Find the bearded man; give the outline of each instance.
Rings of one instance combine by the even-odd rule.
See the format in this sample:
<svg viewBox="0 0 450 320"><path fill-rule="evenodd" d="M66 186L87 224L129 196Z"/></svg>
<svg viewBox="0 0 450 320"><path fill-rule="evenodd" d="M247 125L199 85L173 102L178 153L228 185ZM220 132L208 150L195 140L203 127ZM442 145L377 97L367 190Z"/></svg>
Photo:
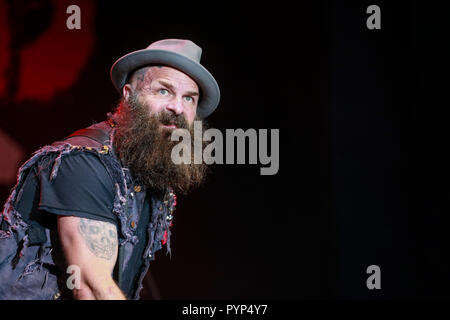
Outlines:
<svg viewBox="0 0 450 320"><path fill-rule="evenodd" d="M170 138L172 131L178 128L193 131L193 120L205 118L216 109L220 98L219 88L213 76L200 64L201 48L189 40L168 39L155 42L145 49L129 53L115 62L111 70L111 78L122 98L117 108L105 121L77 131L66 138L38 150L19 170L18 181L4 207L0 222L0 299L138 299L143 279L156 252L165 245L170 254L170 234L177 193L185 194L204 180L206 169L204 164L174 164L171 158L171 150L175 143Z"/></svg>

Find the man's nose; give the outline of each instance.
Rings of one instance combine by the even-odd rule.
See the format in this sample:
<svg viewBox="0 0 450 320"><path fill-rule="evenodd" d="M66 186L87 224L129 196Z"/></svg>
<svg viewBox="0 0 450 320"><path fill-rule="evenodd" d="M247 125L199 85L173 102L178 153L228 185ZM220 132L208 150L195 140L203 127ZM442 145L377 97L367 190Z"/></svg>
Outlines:
<svg viewBox="0 0 450 320"><path fill-rule="evenodd" d="M181 114L183 112L183 108L182 101L179 99L173 99L167 106L167 110L168 110L177 115Z"/></svg>

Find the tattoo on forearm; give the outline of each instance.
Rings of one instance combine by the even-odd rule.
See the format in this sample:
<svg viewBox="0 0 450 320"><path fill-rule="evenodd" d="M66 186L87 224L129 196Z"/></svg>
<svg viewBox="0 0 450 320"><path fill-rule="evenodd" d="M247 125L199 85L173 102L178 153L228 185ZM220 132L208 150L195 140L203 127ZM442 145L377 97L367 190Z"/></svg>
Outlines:
<svg viewBox="0 0 450 320"><path fill-rule="evenodd" d="M98 221L84 218L80 218L79 227L79 231L85 240L86 244L90 250L92 252L98 257L106 259L111 260L115 254L117 250L117 231L115 226L111 223Z"/></svg>

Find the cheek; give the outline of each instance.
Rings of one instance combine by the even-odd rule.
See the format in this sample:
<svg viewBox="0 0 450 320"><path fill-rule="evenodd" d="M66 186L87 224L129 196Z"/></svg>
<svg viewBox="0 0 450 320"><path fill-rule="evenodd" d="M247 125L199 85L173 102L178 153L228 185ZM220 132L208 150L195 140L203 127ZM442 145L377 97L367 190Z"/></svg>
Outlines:
<svg viewBox="0 0 450 320"><path fill-rule="evenodd" d="M187 109L185 112L185 116L187 121L188 121L189 124L192 124L194 120L196 112L194 111L196 110L191 109Z"/></svg>
<svg viewBox="0 0 450 320"><path fill-rule="evenodd" d="M146 105L150 114L157 114L162 110L164 109L164 104L158 101L155 101L155 99L146 99Z"/></svg>

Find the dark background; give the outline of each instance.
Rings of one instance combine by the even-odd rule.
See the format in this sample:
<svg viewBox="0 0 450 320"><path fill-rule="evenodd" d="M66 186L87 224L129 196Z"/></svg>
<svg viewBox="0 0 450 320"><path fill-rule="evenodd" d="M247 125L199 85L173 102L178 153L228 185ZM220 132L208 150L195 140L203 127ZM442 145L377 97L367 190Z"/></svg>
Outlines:
<svg viewBox="0 0 450 320"><path fill-rule="evenodd" d="M209 119L210 125L224 132L226 128L280 129L280 170L275 176L260 176L259 165L214 165L207 183L189 196L180 198L174 221L171 259L161 250L147 275L143 299L232 299L255 298L286 299L347 299L450 298L448 215L449 159L447 149L449 26L446 8L441 3L365 1L303 2L292 5L281 3L246 5L242 3L188 4L182 7L171 3L91 1L71 1L64 5L77 4L82 8L82 30L68 30L63 23L57 29L50 56L41 50L29 57L41 71L30 87L40 89L28 99L20 99L22 83L18 75L27 74L20 54L50 29L58 14L68 16L55 1L2 1L2 7L9 20L3 26L3 33L12 35L1 58L9 63L2 71L3 90L0 94L0 129L24 149L24 161L35 149L104 118L120 97L109 80L109 69L118 57L163 38L190 39L203 48L202 62L215 77L221 88L222 99L218 109ZM39 94L47 86L54 88L64 74L79 63L78 72L68 86L45 97ZM366 28L367 8L371 3L381 7L381 31ZM381 290L367 290L368 265L378 265L381 270ZM5 201L13 182L0 186L1 201ZM83 61L82 52L89 53ZM52 65L58 72L50 73Z"/></svg>

